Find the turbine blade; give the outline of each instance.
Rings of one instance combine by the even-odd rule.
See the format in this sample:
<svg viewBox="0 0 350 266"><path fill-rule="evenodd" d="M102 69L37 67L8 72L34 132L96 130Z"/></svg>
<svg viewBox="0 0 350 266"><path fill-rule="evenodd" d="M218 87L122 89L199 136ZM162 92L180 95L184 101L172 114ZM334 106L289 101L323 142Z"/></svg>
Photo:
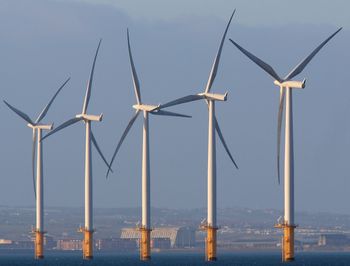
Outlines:
<svg viewBox="0 0 350 266"><path fill-rule="evenodd" d="M156 115L170 116L183 117L187 118L191 118L192 116L185 115L173 112L161 110L157 110L159 111L154 111L150 112L151 114Z"/></svg>
<svg viewBox="0 0 350 266"><path fill-rule="evenodd" d="M285 80L289 80L291 79L302 72L307 65L313 58L323 47L326 44L343 28L339 28L338 30L331 35L317 47L316 48L316 49L312 51L312 53L299 63L285 78Z"/></svg>
<svg viewBox="0 0 350 266"><path fill-rule="evenodd" d="M99 147L95 137L94 136L93 132L91 130L91 138L94 145L97 151L106 165L109 171L111 171L113 174L113 170L110 167L101 150Z"/></svg>
<svg viewBox="0 0 350 266"><path fill-rule="evenodd" d="M278 180L278 184L280 184L280 155L281 137L281 132L283 116L284 105L285 91L283 88L280 88L280 98L278 114L278 118L277 135L277 166Z"/></svg>
<svg viewBox="0 0 350 266"><path fill-rule="evenodd" d="M220 128L216 117L215 118L215 128L222 143L228 155L236 168L237 170L238 168L238 167L232 156L226 143L223 136Z"/></svg>
<svg viewBox="0 0 350 266"><path fill-rule="evenodd" d="M112 167L112 165L117 154L123 142L129 131L134 123L140 112L138 109L136 112L129 122L120 139L115 150L111 160L109 166ZM106 178L108 177L110 170L108 169L106 176Z"/></svg>
<svg viewBox="0 0 350 266"><path fill-rule="evenodd" d="M129 35L129 31L127 28L127 34L128 50L130 62L132 73L133 82L136 99L138 104L141 104L141 97L139 79L138 81L137 73L135 68L133 59L131 51Z"/></svg>
<svg viewBox="0 0 350 266"><path fill-rule="evenodd" d="M35 198L36 200L36 179L35 175L36 171L35 172L35 167L36 145L36 131L33 127L32 148L32 171L33 185Z"/></svg>
<svg viewBox="0 0 350 266"><path fill-rule="evenodd" d="M280 82L282 82L281 78L278 75L272 67L268 64L257 57L246 50L231 39L229 40L244 54L255 63L270 75L275 79L279 81Z"/></svg>
<svg viewBox="0 0 350 266"><path fill-rule="evenodd" d="M182 97L164 104L162 104L158 107L154 109L154 111L157 110L163 109L169 107L176 105L177 105L194 101L202 99L206 98L205 97L201 95L187 95L189 96Z"/></svg>
<svg viewBox="0 0 350 266"><path fill-rule="evenodd" d="M234 10L230 18L223 35L221 41L219 48L212 66L212 68L207 82L205 92L207 93L209 92L214 81L217 73L218 68L222 50L226 35L229 28L231 22L236 10Z"/></svg>
<svg viewBox="0 0 350 266"><path fill-rule="evenodd" d="M70 80L70 76L61 86L54 95L49 102L42 111L39 115L36 121L34 122L37 123L38 123L44 118L48 111L51 105L56 97L62 89L68 82Z"/></svg>
<svg viewBox="0 0 350 266"><path fill-rule="evenodd" d="M68 120L60 125L54 129L52 130L43 137L42 137L40 141L42 141L46 138L55 133L81 120L83 119L81 118L75 118L77 117L73 118L69 120Z"/></svg>
<svg viewBox="0 0 350 266"><path fill-rule="evenodd" d="M89 79L87 86L84 102L83 107L82 114L86 114L87 109L89 102L91 94L91 90L93 79L94 72L95 66L96 61L99 50L101 43L102 39L100 39L98 46L96 50L94 58L93 63L90 74Z"/></svg>
<svg viewBox="0 0 350 266"><path fill-rule="evenodd" d="M23 119L30 124L32 124L33 126L34 123L29 117L28 115L16 108L12 106L7 102L4 99L4 103L13 111Z"/></svg>

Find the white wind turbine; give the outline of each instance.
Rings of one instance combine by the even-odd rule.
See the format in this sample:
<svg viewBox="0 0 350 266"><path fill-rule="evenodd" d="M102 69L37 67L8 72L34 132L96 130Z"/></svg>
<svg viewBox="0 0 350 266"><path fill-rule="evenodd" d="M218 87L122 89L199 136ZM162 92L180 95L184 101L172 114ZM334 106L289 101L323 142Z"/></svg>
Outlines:
<svg viewBox="0 0 350 266"><path fill-rule="evenodd" d="M174 116L181 117L191 117L189 116L167 111L160 110L159 105L147 105L142 103L141 99L140 86L133 60L130 46L129 31L127 31L128 52L131 66L134 89L137 103L132 106L136 111L135 113L129 122L118 143L110 163L110 167L111 167L118 152L126 136L140 113L143 112L143 134L142 157L142 220L140 229L141 233L140 252L140 256L141 260L148 260L151 258L150 249L150 233L151 229L150 216L150 169L149 146L149 114L154 115ZM106 176L108 176L110 169L109 169Z"/></svg>
<svg viewBox="0 0 350 266"><path fill-rule="evenodd" d="M93 231L94 233L93 224L93 200L92 196L93 191L92 182L91 142L91 140L100 156L110 170L108 163L102 153L92 132L91 127L91 121L101 121L103 115L91 115L87 114L87 108L89 103L91 92L94 71L96 60L100 46L102 40L100 40L96 51L90 75L87 86L82 112L74 117L65 122L44 136L42 140L66 127L67 127L80 121L83 121L85 124L86 140L85 145L85 227L79 230L84 233L83 250L83 255L84 259L93 259Z"/></svg>
<svg viewBox="0 0 350 266"><path fill-rule="evenodd" d="M280 146L281 136L282 118L284 106L284 101L286 101L285 128L285 140L284 173L284 221L276 225L276 227L284 229L282 257L283 261L290 261L294 260L294 229L296 226L294 222L294 162L293 139L293 124L292 101L292 89L301 88L305 88L305 79L302 81L296 81L290 80L302 72L307 65L326 43L332 39L342 28L340 28L318 46L288 74L284 78L280 78L271 66L255 56L243 48L231 39L230 40L239 50L271 76L275 79L274 84L280 88L280 97L278 115L277 138L277 169L278 183L280 183Z"/></svg>
<svg viewBox="0 0 350 266"><path fill-rule="evenodd" d="M217 53L204 92L193 95L189 95L172 101L160 106L159 108L164 108L183 103L204 99L208 105L209 117L208 144L208 181L207 187L208 191L207 200L207 224L203 227L207 230L206 247L206 260L211 261L217 259L216 254L216 232L218 228L216 218L217 216L216 211L217 207L216 200L216 133L217 133L228 155L236 168L239 169L233 158L225 141L217 120L215 113L215 101L226 101L228 93L220 94L210 93L211 88L216 76L218 68L222 50L226 35L235 12L234 10L229 20L225 30Z"/></svg>
<svg viewBox="0 0 350 266"><path fill-rule="evenodd" d="M41 112L35 121L31 120L29 116L23 112L9 104L8 102L4 101L5 104L13 111L28 123L28 127L32 128L33 135L32 140L33 145L32 148L32 175L33 181L34 193L36 200L36 226L34 231L35 235L35 251L34 249L36 259L42 259L44 256L43 248L44 242L43 243L44 231L43 210L44 206L43 183L43 162L42 164L43 149L41 141L42 130L50 130L53 128L53 124L44 124L40 123L47 113L51 105L55 99L58 94L70 79L69 77L57 91L48 103ZM36 170L35 167L35 161L36 163ZM37 156L35 159L35 153Z"/></svg>

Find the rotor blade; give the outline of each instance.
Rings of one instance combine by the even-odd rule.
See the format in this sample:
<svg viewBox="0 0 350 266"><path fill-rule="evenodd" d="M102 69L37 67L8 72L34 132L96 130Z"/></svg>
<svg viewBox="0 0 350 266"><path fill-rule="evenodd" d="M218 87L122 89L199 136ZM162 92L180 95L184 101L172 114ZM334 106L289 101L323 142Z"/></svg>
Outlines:
<svg viewBox="0 0 350 266"><path fill-rule="evenodd" d="M271 66L260 59L246 50L231 39L230 40L238 49L255 63L259 66L270 75L275 79L279 81L280 82L282 82L281 78L278 75Z"/></svg>
<svg viewBox="0 0 350 266"><path fill-rule="evenodd" d="M93 63L90 74L89 80L87 86L86 93L83 106L82 114L86 114L87 109L89 102L91 93L91 89L92 85L94 72L95 66L96 61L99 50L101 43L102 39L100 39L98 46L96 50L95 55L93 62Z"/></svg>
<svg viewBox="0 0 350 266"><path fill-rule="evenodd" d="M154 111L150 112L151 114L156 115L170 116L183 117L187 118L191 118L192 116L185 115L173 112L161 110L157 110L159 111Z"/></svg>
<svg viewBox="0 0 350 266"><path fill-rule="evenodd" d="M316 49L312 51L312 53L308 56L295 67L285 78L285 80L289 80L291 79L302 72L303 70L312 59L323 47L328 42L343 28L340 28L335 32L319 45Z"/></svg>
<svg viewBox="0 0 350 266"><path fill-rule="evenodd" d="M220 128L216 117L215 118L215 128L222 143L228 155L236 168L237 170L238 168L238 167L232 156L226 143L223 136Z"/></svg>
<svg viewBox="0 0 350 266"><path fill-rule="evenodd" d="M158 107L153 110L157 110L165 108L172 106L177 105L194 101L202 99L206 98L205 97L201 95L187 95L189 96L182 97L164 104L162 104Z"/></svg>
<svg viewBox="0 0 350 266"><path fill-rule="evenodd" d="M34 122L37 123L38 123L44 118L48 111L51 105L58 94L62 89L68 82L70 80L70 76L57 91L49 102L42 111L39 115L36 121Z"/></svg>
<svg viewBox="0 0 350 266"><path fill-rule="evenodd" d="M91 138L94 145L97 151L106 165L109 171L111 171L113 174L113 170L110 167L102 152L99 147L92 131L91 132Z"/></svg>
<svg viewBox="0 0 350 266"><path fill-rule="evenodd" d="M30 124L32 124L33 126L34 123L29 117L28 115L16 108L12 106L4 100L4 103L13 111L23 119Z"/></svg>
<svg viewBox="0 0 350 266"><path fill-rule="evenodd" d="M280 184L280 156L281 132L283 116L284 105L285 91L281 86L280 91L280 98L278 114L278 118L277 135L277 166L278 180L278 184Z"/></svg>
<svg viewBox="0 0 350 266"><path fill-rule="evenodd" d="M117 154L123 142L129 131L134 123L140 112L138 109L136 112L129 122L120 139L115 150L111 160L109 166L112 167L112 165ZM106 179L108 177L110 170L108 170L106 175Z"/></svg>
<svg viewBox="0 0 350 266"><path fill-rule="evenodd" d="M136 99L138 104L141 104L141 97L139 79L138 81L137 73L135 68L133 59L131 51L129 36L129 31L127 28L127 34L128 50L130 62L132 73L133 82Z"/></svg>
<svg viewBox="0 0 350 266"><path fill-rule="evenodd" d="M212 66L212 68L207 82L205 92L207 93L209 92L214 81L217 73L218 68L222 50L226 35L230 25L232 19L234 15L236 10L234 10L230 18L223 35L221 41L219 48Z"/></svg>
<svg viewBox="0 0 350 266"><path fill-rule="evenodd" d="M36 200L36 186L35 169L35 164L36 148L36 131L33 127L32 147L32 171L33 185L35 198Z"/></svg>
<svg viewBox="0 0 350 266"><path fill-rule="evenodd" d="M57 132L64 128L69 126L83 119L81 117L77 118L75 118L77 117L73 118L69 120L68 120L60 125L54 129L52 130L43 137L42 136L41 141L45 140L44 139Z"/></svg>

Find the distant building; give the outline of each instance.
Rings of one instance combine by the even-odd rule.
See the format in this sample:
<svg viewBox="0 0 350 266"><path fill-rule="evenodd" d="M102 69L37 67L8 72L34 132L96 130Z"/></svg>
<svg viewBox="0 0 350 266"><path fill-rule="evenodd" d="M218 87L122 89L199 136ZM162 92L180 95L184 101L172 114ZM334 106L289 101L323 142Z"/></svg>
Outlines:
<svg viewBox="0 0 350 266"><path fill-rule="evenodd" d="M61 240L57 240L57 249L60 250L81 250L82 248L82 240L72 239L59 239Z"/></svg>
<svg viewBox="0 0 350 266"><path fill-rule="evenodd" d="M111 238L109 239L100 239L96 240L95 245L98 250L106 250L125 251L133 251L137 249L137 245L135 240L131 239Z"/></svg>
<svg viewBox="0 0 350 266"><path fill-rule="evenodd" d="M154 228L151 232L151 238L154 240L162 238L162 239L167 238L170 240L170 248L178 248L195 247L195 229L188 227L167 227L169 228L163 227L165 228ZM140 240L140 232L138 228L122 228L120 239L129 239Z"/></svg>
<svg viewBox="0 0 350 266"><path fill-rule="evenodd" d="M21 241L16 241L12 244L14 245L16 249L33 249L34 247L34 242L30 240L19 240Z"/></svg>
<svg viewBox="0 0 350 266"><path fill-rule="evenodd" d="M4 239L0 239L0 249L8 249L13 247L13 242L12 240Z"/></svg>
<svg viewBox="0 0 350 266"><path fill-rule="evenodd" d="M169 237L165 237L163 238L153 238L151 241L151 248L158 249L170 249L171 247L171 241Z"/></svg>
<svg viewBox="0 0 350 266"><path fill-rule="evenodd" d="M14 242L12 240L4 239L0 239L0 245L6 245L11 244Z"/></svg>
<svg viewBox="0 0 350 266"><path fill-rule="evenodd" d="M320 235L318 243L319 246L339 246L350 245L350 239L344 234L324 234Z"/></svg>
<svg viewBox="0 0 350 266"><path fill-rule="evenodd" d="M57 244L57 240L56 242L53 237L49 235L44 235L44 245L46 249L52 249L56 248Z"/></svg>

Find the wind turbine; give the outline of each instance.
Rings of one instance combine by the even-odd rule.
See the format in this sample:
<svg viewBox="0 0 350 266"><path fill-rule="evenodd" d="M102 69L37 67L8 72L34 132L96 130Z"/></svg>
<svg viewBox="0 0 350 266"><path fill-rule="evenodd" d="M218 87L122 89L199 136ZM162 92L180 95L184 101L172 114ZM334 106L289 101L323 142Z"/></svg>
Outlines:
<svg viewBox="0 0 350 266"><path fill-rule="evenodd" d="M87 108L90 100L93 77L96 60L100 46L102 40L100 40L96 51L90 75L87 86L82 112L79 114L63 123L55 129L50 132L43 137L42 140L55 133L67 127L80 121L83 121L85 124L86 140L85 145L85 227L78 230L84 233L83 250L83 259L92 259L93 257L93 207L92 195L93 191L92 182L91 150L91 140L99 154L104 162L109 169L109 166L99 147L91 129L91 121L96 121L100 122L103 115L93 115L87 114Z"/></svg>
<svg viewBox="0 0 350 266"><path fill-rule="evenodd" d="M29 124L26 125L32 129L32 143L33 141L32 150L32 173L34 193L36 200L36 227L33 231L35 234L35 258L40 259L44 258L44 253L43 249L44 241L43 241L45 230L44 232L43 210L44 206L43 187L43 164L42 160L43 148L41 141L42 130L50 130L53 128L53 124L44 124L40 123L47 113L51 105L55 99L58 94L67 83L70 79L69 77L61 86L41 112L35 121L31 120L29 116L23 112L9 104L8 102L4 101L7 106L19 116ZM35 153L38 157L35 159ZM36 170L35 167L35 162L36 160ZM36 181L35 178L35 172L36 174Z"/></svg>
<svg viewBox="0 0 350 266"><path fill-rule="evenodd" d="M143 112L143 134L142 157L142 221L139 230L141 231L140 252L140 256L141 260L148 260L151 258L150 247L150 234L151 230L150 215L150 169L149 146L149 114L154 115L185 117L191 117L189 116L163 110L156 105L149 105L143 104L141 100L140 85L137 75L132 56L129 37L129 32L127 29L127 34L128 50L131 67L134 88L137 104L132 106L136 111L135 113L129 122L120 139L115 150L109 165L111 167L118 152L126 136L140 113ZM108 177L110 169L109 169L106 176Z"/></svg>
<svg viewBox="0 0 350 266"><path fill-rule="evenodd" d="M291 80L296 76L301 73L314 56L321 50L323 46L333 38L342 28L340 28L332 34L295 67L284 78L280 78L272 67L246 50L231 39L230 40L239 50L271 76L275 79L273 83L280 88L280 95L278 115L277 136L277 169L278 183L280 183L280 146L281 136L282 118L284 106L284 102L286 102L285 125L285 132L284 177L284 220L282 223L278 223L275 227L283 229L284 233L282 247L282 261L294 261L294 229L296 226L294 222L294 162L293 139L293 123L292 100L292 89L300 89L305 87L305 79L302 81L297 81Z"/></svg>
<svg viewBox="0 0 350 266"><path fill-rule="evenodd" d="M216 252L216 247L217 223L216 218L217 216L216 211L217 207L216 200L216 133L217 133L227 153L235 167L239 169L233 158L225 141L216 117L215 110L215 101L226 101L228 92L224 94L216 94L210 92L211 88L216 76L218 68L222 50L226 35L235 12L234 10L229 20L221 40L219 48L213 63L207 84L204 92L193 95L189 95L172 101L160 106L159 108L164 108L183 103L204 99L208 105L209 115L208 144L208 162L207 187L208 191L207 200L207 224L201 227L207 231L206 246L206 260L213 261L217 259Z"/></svg>

